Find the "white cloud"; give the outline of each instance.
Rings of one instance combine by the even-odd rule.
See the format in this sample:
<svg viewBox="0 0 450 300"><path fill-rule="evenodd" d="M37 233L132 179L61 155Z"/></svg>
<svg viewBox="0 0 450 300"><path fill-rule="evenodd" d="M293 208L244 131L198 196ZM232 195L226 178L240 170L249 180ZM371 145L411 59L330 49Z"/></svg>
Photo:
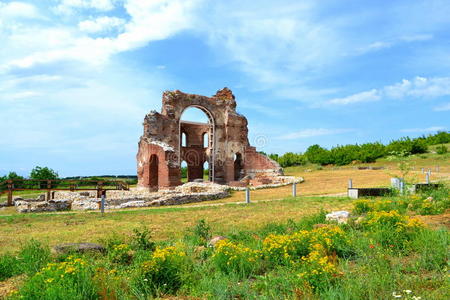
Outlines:
<svg viewBox="0 0 450 300"><path fill-rule="evenodd" d="M327 104L338 105L344 105L362 102L367 102L376 101L380 100L381 97L378 90L374 89L371 89L373 90L358 93L353 95L341 98L335 98L328 101L327 100Z"/></svg>
<svg viewBox="0 0 450 300"><path fill-rule="evenodd" d="M411 97L412 98L435 98L450 95L450 77L434 77L430 78L420 77L416 77L411 80L404 79L399 83L383 87L380 89L374 89L358 93L341 98L330 99L320 106L327 105L345 105L362 102L374 101L384 99L403 99Z"/></svg>
<svg viewBox="0 0 450 300"><path fill-rule="evenodd" d="M449 111L450 109L450 102L439 106L437 106L432 110L437 111Z"/></svg>
<svg viewBox="0 0 450 300"><path fill-rule="evenodd" d="M321 128L317 128L315 129L306 129L295 132L280 136L279 139L285 140L289 140L305 138L320 136L338 134L350 132L354 131L354 129L331 129Z"/></svg>
<svg viewBox="0 0 450 300"><path fill-rule="evenodd" d="M405 35L383 41L379 41L373 42L366 46L360 47L356 50L355 54L359 55L390 48L401 45L405 43L420 42L427 41L433 39L433 34L413 34L411 35Z"/></svg>
<svg viewBox="0 0 450 300"><path fill-rule="evenodd" d="M433 127L423 128L418 128L404 129L400 130L401 132L420 133L433 132L442 131L446 130L446 127L440 126L431 126Z"/></svg>
<svg viewBox="0 0 450 300"><path fill-rule="evenodd" d="M124 4L124 8L130 16L130 21L123 25L123 31L115 36L94 38L73 29L61 26L54 28L36 28L19 30L6 38L5 44L19 44L16 38L28 37L28 44L38 44L38 48L25 47L30 52L19 57L12 52L11 56L4 60L2 66L0 61L0 70L6 71L16 68L29 68L39 64L51 63L61 61L79 61L94 65L100 65L108 61L111 56L117 53L134 49L147 45L149 42L164 39L193 26L195 16L194 11L202 0L127 0ZM98 23L84 23L84 29L99 29L103 26L114 25L121 22L115 18L102 17ZM52 32L58 33L59 37L53 44L51 37L45 33ZM81 5L86 1L70 2L72 6ZM23 52L24 47L16 46ZM44 35L47 39L41 39Z"/></svg>
<svg viewBox="0 0 450 300"><path fill-rule="evenodd" d="M54 8L56 12L65 14L69 14L73 13L75 9L95 9L101 11L109 11L115 8L114 2L118 0L63 0Z"/></svg>
<svg viewBox="0 0 450 300"><path fill-rule="evenodd" d="M36 7L31 4L22 2L14 2L4 3L0 2L0 19L4 19L27 18L40 18L39 12L38 11Z"/></svg>
<svg viewBox="0 0 450 300"><path fill-rule="evenodd" d="M95 33L111 31L120 28L124 25L126 21L123 19L115 17L111 17L103 16L105 17L100 17L93 20L86 20L79 23L78 26L80 30L86 32L91 33Z"/></svg>

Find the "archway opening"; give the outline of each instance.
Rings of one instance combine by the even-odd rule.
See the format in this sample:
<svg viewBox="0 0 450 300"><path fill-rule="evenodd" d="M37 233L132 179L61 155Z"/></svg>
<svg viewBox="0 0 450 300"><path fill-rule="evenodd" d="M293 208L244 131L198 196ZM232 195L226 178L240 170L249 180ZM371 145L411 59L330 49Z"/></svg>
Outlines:
<svg viewBox="0 0 450 300"><path fill-rule="evenodd" d="M181 142L181 146L184 147L188 146L187 145L187 136L185 132L182 132Z"/></svg>
<svg viewBox="0 0 450 300"><path fill-rule="evenodd" d="M209 162L207 161L205 161L203 165L203 180L206 181L210 181L210 173Z"/></svg>
<svg viewBox="0 0 450 300"><path fill-rule="evenodd" d="M242 173L242 156L240 153L236 153L234 156L234 180L236 181L240 181L238 180L242 179L243 174Z"/></svg>
<svg viewBox="0 0 450 300"><path fill-rule="evenodd" d="M181 163L181 182L184 183L188 182L188 167L187 162L183 160Z"/></svg>
<svg viewBox="0 0 450 300"><path fill-rule="evenodd" d="M210 112L203 108L194 106L190 106L184 110L180 118L180 161L186 161L188 170L187 175L187 181L192 181L205 178L205 169L208 170L208 180L213 179L214 161L214 145L213 141L214 129L214 121ZM208 165L206 169L203 162L208 161ZM209 157L213 158L209 161ZM212 166L208 166L210 162Z"/></svg>
<svg viewBox="0 0 450 300"><path fill-rule="evenodd" d="M203 148L208 148L209 146L209 136L208 132L207 132L203 134Z"/></svg>
<svg viewBox="0 0 450 300"><path fill-rule="evenodd" d="M150 189L154 190L158 190L159 182L159 176L158 172L159 172L158 167L159 163L158 156L155 154L154 154L150 156L149 171L149 185Z"/></svg>

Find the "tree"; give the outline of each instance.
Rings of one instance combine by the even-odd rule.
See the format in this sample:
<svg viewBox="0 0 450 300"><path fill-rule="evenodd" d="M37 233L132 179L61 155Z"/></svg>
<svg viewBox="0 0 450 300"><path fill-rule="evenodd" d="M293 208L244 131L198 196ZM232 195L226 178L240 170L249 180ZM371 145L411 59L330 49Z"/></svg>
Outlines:
<svg viewBox="0 0 450 300"><path fill-rule="evenodd" d="M59 177L58 173L54 171L54 170L47 167L41 167L37 166L31 171L30 175L30 179L41 180L51 180L58 179Z"/></svg>
<svg viewBox="0 0 450 300"><path fill-rule="evenodd" d="M315 163L323 165L330 164L332 161L331 155L330 151L319 146L319 145L315 144L315 145L310 146L304 154L311 163Z"/></svg>

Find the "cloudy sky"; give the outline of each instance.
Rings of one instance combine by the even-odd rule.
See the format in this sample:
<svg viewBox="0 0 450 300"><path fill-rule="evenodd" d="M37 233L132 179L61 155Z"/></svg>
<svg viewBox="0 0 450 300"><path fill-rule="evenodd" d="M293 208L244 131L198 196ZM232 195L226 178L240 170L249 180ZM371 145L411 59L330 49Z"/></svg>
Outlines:
<svg viewBox="0 0 450 300"><path fill-rule="evenodd" d="M446 0L365 1L359 0L258 0L229 0L225 1L189 0L44 0L0 1L0 120L2 127L0 142L0 174L13 171L26 175L36 165L51 167L63 175L135 174L135 157L144 115L151 110L160 110L162 91L179 89L185 92L209 95L226 86L233 90L238 104L237 110L248 118L251 142L261 150L272 153L299 152L316 143L328 147L338 144L378 141L385 142L405 135L416 136L450 129L450 2Z"/></svg>

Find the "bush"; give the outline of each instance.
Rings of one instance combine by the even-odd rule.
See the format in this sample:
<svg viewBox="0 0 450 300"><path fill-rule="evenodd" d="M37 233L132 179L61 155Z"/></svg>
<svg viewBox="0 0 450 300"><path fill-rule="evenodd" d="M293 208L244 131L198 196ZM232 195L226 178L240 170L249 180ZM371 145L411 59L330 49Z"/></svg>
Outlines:
<svg viewBox="0 0 450 300"><path fill-rule="evenodd" d="M10 254L4 254L0 256L0 281L2 281L9 278L19 274L21 273L21 269L19 260L14 256Z"/></svg>
<svg viewBox="0 0 450 300"><path fill-rule="evenodd" d="M305 155L310 162L312 163L316 163L322 165L324 165L332 163L332 161L331 154L329 150L323 148L316 144L309 147L305 153Z"/></svg>
<svg viewBox="0 0 450 300"><path fill-rule="evenodd" d="M215 250L212 257L213 261L218 268L218 269L227 274L234 273L242 278L246 277L255 271L256 271L261 254L259 251L251 249L240 244L234 243L228 239L224 239L219 241L215 246Z"/></svg>
<svg viewBox="0 0 450 300"><path fill-rule="evenodd" d="M353 213L358 215L363 214L370 212L377 211L390 211L395 210L403 212L406 211L407 205L408 207L408 202L402 199L398 200L380 199L362 199L353 201Z"/></svg>
<svg viewBox="0 0 450 300"><path fill-rule="evenodd" d="M389 212L383 211L377 211L369 212L363 222L363 225L366 230L370 231L372 237L381 245L386 248L402 250L409 250L408 247L411 241L419 231L425 228L425 225L417 219L402 215L398 212L394 210Z"/></svg>
<svg viewBox="0 0 450 300"><path fill-rule="evenodd" d="M121 244L117 245L114 245L110 251L108 251L108 255L111 262L121 264L129 264L131 261L133 257L133 252L128 244Z"/></svg>
<svg viewBox="0 0 450 300"><path fill-rule="evenodd" d="M319 251L316 250L311 252L308 256L302 258L302 264L300 264L300 271L301 271L298 275L300 279L304 281L315 290L324 290L328 288L339 277L343 275L337 268L330 257L325 255Z"/></svg>
<svg viewBox="0 0 450 300"><path fill-rule="evenodd" d="M68 299L98 299L97 291L92 279L92 271L86 261L80 258L69 256L65 261L58 263L49 263L43 268L29 279L25 283L16 296L21 299L59 299L63 300Z"/></svg>
<svg viewBox="0 0 450 300"><path fill-rule="evenodd" d="M197 241L197 244L200 245L206 246L208 242L211 238L211 231L210 227L206 222L204 219L200 219L196 225L193 230L194 237Z"/></svg>
<svg viewBox="0 0 450 300"><path fill-rule="evenodd" d="M430 215L439 214L444 212L450 208L450 203L449 190L447 186L443 186L437 189L424 190L420 194L412 195L409 199L410 203L408 207L412 210L422 215Z"/></svg>
<svg viewBox="0 0 450 300"><path fill-rule="evenodd" d="M139 265L137 272L133 280L133 284L138 294L150 295L154 296L158 294L173 293L177 291L183 284L182 274L186 263L186 256L185 252L173 246L170 246L165 248L156 248L150 259Z"/></svg>
<svg viewBox="0 0 450 300"><path fill-rule="evenodd" d="M448 151L447 147L445 145L441 145L436 148L436 153L442 155L447 153Z"/></svg>
<svg viewBox="0 0 450 300"><path fill-rule="evenodd" d="M151 233L149 229L147 227L143 226L141 229L135 228L133 231L134 234L132 238L131 245L135 250L142 250L153 251L155 248L155 243L152 239Z"/></svg>
<svg viewBox="0 0 450 300"><path fill-rule="evenodd" d="M263 242L263 249L264 257L273 264L283 264L287 265L299 260L302 257L309 253L310 235L308 231L300 231L289 235L277 235L271 234L266 237Z"/></svg>
<svg viewBox="0 0 450 300"><path fill-rule="evenodd" d="M18 254L18 258L20 262L22 272L27 274L31 276L40 270L46 263L50 261L50 252L49 248L44 246L39 242L35 240L31 240L25 244L25 245Z"/></svg>

